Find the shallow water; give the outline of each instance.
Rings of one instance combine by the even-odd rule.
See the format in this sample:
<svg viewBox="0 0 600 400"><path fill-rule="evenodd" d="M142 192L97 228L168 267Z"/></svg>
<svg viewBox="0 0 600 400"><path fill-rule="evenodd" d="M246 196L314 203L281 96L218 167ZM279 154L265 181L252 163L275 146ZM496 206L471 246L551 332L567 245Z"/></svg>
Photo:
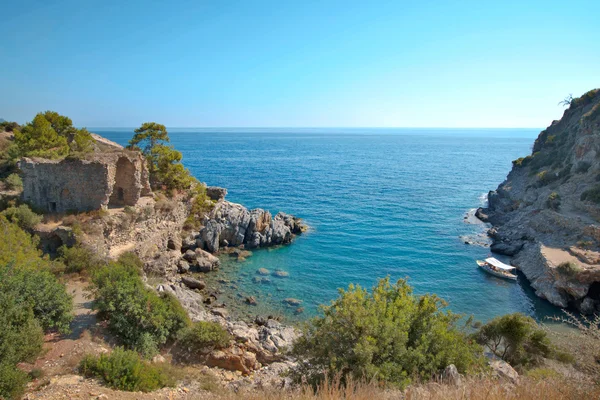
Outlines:
<svg viewBox="0 0 600 400"><path fill-rule="evenodd" d="M206 277L212 281L229 281L218 285L222 293L219 299L242 315L281 314L292 321L314 315L319 304L327 303L337 295L337 289L353 282L370 288L378 278L389 276L393 279L407 277L417 293L436 293L447 301L454 312L470 314L483 321L506 313L520 311L538 318L558 312L550 304L536 297L522 275L516 284L487 275L476 267L475 260L489 256L489 248L464 244L464 238L483 233L485 226L465 222L464 217L469 210L481 205L487 192L496 188L506 177L513 159L529 154L538 130L521 129L170 129L173 145L183 153L185 164L197 178L209 184L228 188L230 201L242 203L250 208L260 207L273 212L283 211L302 217L312 229L289 246L257 251L246 262L238 263L224 255L222 270ZM97 133L124 145L131 136L131 129L93 129ZM272 272L278 269L288 272L289 278L270 277L270 283L254 283L258 268L265 268ZM302 313L296 314L298 307L284 305L284 298L302 299ZM245 306L242 298L249 295L256 296L259 306Z"/></svg>

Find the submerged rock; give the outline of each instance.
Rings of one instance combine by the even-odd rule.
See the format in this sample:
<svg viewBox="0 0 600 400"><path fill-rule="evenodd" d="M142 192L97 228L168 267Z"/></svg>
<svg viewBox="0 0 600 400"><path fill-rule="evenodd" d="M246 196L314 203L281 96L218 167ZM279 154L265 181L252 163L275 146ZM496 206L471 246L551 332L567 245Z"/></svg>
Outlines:
<svg viewBox="0 0 600 400"><path fill-rule="evenodd" d="M302 300L297 299L293 298L287 298L283 300L283 304L284 303L290 306L298 306L302 304Z"/></svg>
<svg viewBox="0 0 600 400"><path fill-rule="evenodd" d="M272 274L276 277L280 278L284 278L289 277L289 273L285 271L281 270L277 270Z"/></svg>

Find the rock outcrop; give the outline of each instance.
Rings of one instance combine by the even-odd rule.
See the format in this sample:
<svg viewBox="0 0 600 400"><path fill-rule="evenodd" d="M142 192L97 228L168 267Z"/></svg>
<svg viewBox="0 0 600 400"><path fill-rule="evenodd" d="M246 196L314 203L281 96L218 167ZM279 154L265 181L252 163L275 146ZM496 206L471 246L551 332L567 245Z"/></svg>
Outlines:
<svg viewBox="0 0 600 400"><path fill-rule="evenodd" d="M210 365L232 370L237 370L246 374L261 367L261 365L286 360L285 351L290 348L299 334L295 328L284 325L273 319L262 319L251 323L235 320L229 316L225 309L221 307L216 307L209 310L205 307L202 295L195 290L191 290L188 282L158 285L157 291L169 293L178 299L190 316L193 321L210 321L219 323L230 333L237 343L232 347L214 352L209 355L207 361Z"/></svg>
<svg viewBox="0 0 600 400"><path fill-rule="evenodd" d="M249 249L290 243L295 236L305 231L306 227L299 218L280 212L273 217L270 212L260 209L249 210L244 206L224 200L224 193L213 188L212 193L220 193L215 206L204 218L202 222L203 227L195 237L197 247L215 254L221 247L236 246L243 246Z"/></svg>
<svg viewBox="0 0 600 400"><path fill-rule="evenodd" d="M491 248L494 252L514 256L512 263L522 271L536 291L537 295L560 307L575 306L587 314L600 309L600 90L595 89L572 101L561 120L555 121L539 135L534 144L532 155L513 161L513 167L506 180L488 195L489 208L477 210L477 217L494 225L489 234L494 243Z"/></svg>

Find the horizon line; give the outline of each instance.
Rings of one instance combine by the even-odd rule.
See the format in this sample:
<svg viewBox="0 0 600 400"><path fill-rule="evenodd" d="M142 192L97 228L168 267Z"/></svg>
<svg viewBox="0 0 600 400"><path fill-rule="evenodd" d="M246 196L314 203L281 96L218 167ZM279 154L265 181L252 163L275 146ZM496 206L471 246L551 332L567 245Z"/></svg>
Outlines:
<svg viewBox="0 0 600 400"><path fill-rule="evenodd" d="M537 127L487 127L483 126L477 127L455 127L433 126L400 126L394 127L372 126L357 126L353 127L345 126L305 126L301 127L285 126L165 126L169 129L538 129L542 130L545 128ZM87 126L88 129L136 129L139 127L129 126Z"/></svg>

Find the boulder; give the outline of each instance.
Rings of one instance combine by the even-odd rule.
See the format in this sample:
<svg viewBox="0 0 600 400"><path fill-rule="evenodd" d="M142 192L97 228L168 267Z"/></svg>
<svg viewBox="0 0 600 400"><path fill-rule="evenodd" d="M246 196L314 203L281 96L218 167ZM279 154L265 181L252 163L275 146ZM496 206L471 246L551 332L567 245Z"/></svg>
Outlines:
<svg viewBox="0 0 600 400"><path fill-rule="evenodd" d="M211 200L216 201L223 200L227 194L227 190L228 189L215 186L210 186L206 188L207 197L208 196Z"/></svg>
<svg viewBox="0 0 600 400"><path fill-rule="evenodd" d="M196 261L194 265L201 272L209 272L214 270L218 268L220 264L219 259L215 256L199 248L197 248L194 253L195 253L195 259Z"/></svg>
<svg viewBox="0 0 600 400"><path fill-rule="evenodd" d="M289 273L285 271L281 270L277 270L272 274L276 277L280 278L284 278L289 277Z"/></svg>
<svg viewBox="0 0 600 400"><path fill-rule="evenodd" d="M287 298L283 300L283 304L284 303L290 306L294 306L296 307L301 305L302 301L302 300L297 299L293 298Z"/></svg>
<svg viewBox="0 0 600 400"><path fill-rule="evenodd" d="M578 308L582 314L590 315L595 313L597 304L592 298L588 297L586 297L581 303Z"/></svg>
<svg viewBox="0 0 600 400"><path fill-rule="evenodd" d="M506 362L500 359L497 359L489 361L489 365L492 370L492 374L498 378L506 380L514 384L518 383L519 379L519 375L515 369Z"/></svg>
<svg viewBox="0 0 600 400"><path fill-rule="evenodd" d="M188 261L190 263L195 263L196 259L196 254L194 250L193 250L190 249L186 251L183 256L184 260Z"/></svg>
<svg viewBox="0 0 600 400"><path fill-rule="evenodd" d="M257 270L257 273L260 275L269 275L270 273L270 271L265 268L261 268Z"/></svg>
<svg viewBox="0 0 600 400"><path fill-rule="evenodd" d="M228 311L224 308L218 307L220 308L213 308L211 311L212 314L220 316L224 318L227 318L229 315Z"/></svg>
<svg viewBox="0 0 600 400"><path fill-rule="evenodd" d="M180 259L178 262L178 272L183 274L189 272L190 268L190 267L189 263L185 260L184 259Z"/></svg>
<svg viewBox="0 0 600 400"><path fill-rule="evenodd" d="M449 364L444 370L442 374L442 381L445 383L453 385L460 385L462 382L462 377L461 375L454 364Z"/></svg>
<svg viewBox="0 0 600 400"><path fill-rule="evenodd" d="M207 285L202 281L191 277L185 276L184 275L181 279L184 284L191 289L204 289Z"/></svg>
<svg viewBox="0 0 600 400"><path fill-rule="evenodd" d="M208 355L206 365L210 367L217 367L232 371L240 371L243 375L247 375L253 371L260 368L260 364L257 362L256 355L241 348L236 346L223 350L217 350L213 351Z"/></svg>
<svg viewBox="0 0 600 400"><path fill-rule="evenodd" d="M249 296L245 298L245 302L250 305L256 305L258 304L256 298L253 296Z"/></svg>

